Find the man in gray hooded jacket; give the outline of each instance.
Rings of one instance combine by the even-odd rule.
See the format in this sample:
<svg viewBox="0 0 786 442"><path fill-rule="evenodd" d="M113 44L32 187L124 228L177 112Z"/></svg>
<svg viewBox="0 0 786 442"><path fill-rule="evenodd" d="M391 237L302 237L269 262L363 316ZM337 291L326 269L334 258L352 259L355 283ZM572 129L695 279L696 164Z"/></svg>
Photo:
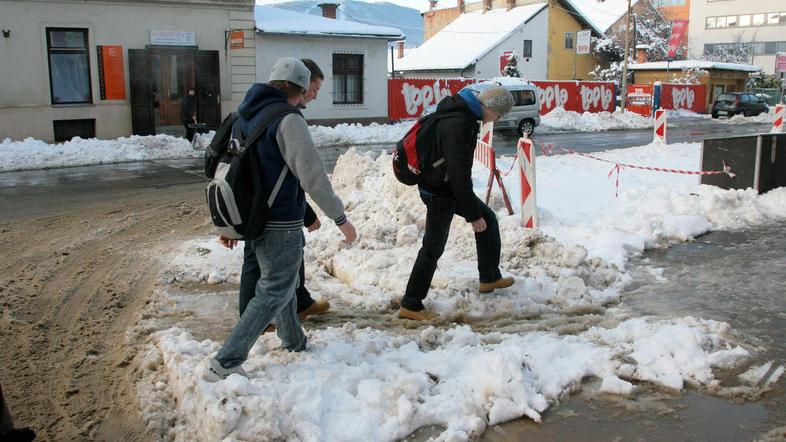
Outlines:
<svg viewBox="0 0 786 442"><path fill-rule="evenodd" d="M306 346L306 339L297 316L296 300L294 296L303 255L302 250L304 239L302 230L306 204L305 193L334 221L344 235L346 243L351 244L356 238L355 228L346 218L342 202L333 189L302 114L294 111L274 120L253 146L262 170L260 179L263 188L272 194L277 190L276 196L270 208L269 220L262 234L253 241L261 275L255 289L255 294L218 353L209 363L210 371L222 379L233 373L243 374L241 365L247 358L248 352L266 327L275 319L277 332L284 348L293 351L303 351ZM311 73L301 61L295 58L285 57L275 62L268 84L253 84L238 110L240 117L240 128L244 134L250 134L265 116L266 108L276 103L286 102L294 106L299 103L309 86Z"/></svg>

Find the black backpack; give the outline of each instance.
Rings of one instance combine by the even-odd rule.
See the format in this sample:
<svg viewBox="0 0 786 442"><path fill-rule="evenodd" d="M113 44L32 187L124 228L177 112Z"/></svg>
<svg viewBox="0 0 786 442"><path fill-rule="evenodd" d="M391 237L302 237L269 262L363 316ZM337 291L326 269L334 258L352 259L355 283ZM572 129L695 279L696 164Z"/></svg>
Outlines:
<svg viewBox="0 0 786 442"><path fill-rule="evenodd" d="M221 235L231 239L255 239L261 234L269 218L269 212L277 193L270 194L263 190L261 177L262 171L254 147L257 139L261 136L271 123L290 113L299 113L298 109L288 103L273 103L261 111L265 113L260 123L248 137L244 136L239 126L239 116L236 112L228 115L217 129L215 135L205 152L205 175L211 180L206 189L206 196L211 218ZM289 170L285 165L280 175L286 175Z"/></svg>
<svg viewBox="0 0 786 442"><path fill-rule="evenodd" d="M451 117L461 117L462 114L455 112L449 112L440 114L430 114L419 119L396 145L393 155L393 171L398 181L406 185L415 185L420 183L431 173L445 162L444 153L438 152L435 145L435 139L436 123L441 119Z"/></svg>

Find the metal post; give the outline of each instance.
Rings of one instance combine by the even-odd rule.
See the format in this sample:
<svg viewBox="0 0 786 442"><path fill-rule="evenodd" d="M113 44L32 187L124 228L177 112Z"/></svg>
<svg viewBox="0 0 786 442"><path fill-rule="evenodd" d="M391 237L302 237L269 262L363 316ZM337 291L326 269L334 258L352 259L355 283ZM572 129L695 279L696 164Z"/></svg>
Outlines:
<svg viewBox="0 0 786 442"><path fill-rule="evenodd" d="M627 91L627 68L628 64L629 42L630 14L631 16L631 0L628 0L627 3L626 26L625 31L625 37L624 60L623 68L622 91L622 98L621 107L624 113L626 107Z"/></svg>

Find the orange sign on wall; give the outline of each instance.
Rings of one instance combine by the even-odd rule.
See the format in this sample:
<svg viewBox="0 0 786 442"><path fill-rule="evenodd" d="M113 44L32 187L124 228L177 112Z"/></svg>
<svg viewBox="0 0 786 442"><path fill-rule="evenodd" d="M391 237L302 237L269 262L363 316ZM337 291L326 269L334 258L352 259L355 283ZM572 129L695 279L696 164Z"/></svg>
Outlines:
<svg viewBox="0 0 786 442"><path fill-rule="evenodd" d="M123 47L118 45L109 46L106 45L98 47L99 77L101 100L122 100L126 99L123 57Z"/></svg>
<svg viewBox="0 0 786 442"><path fill-rule="evenodd" d="M244 48L244 30L236 30L230 32L229 38L230 42L230 49L237 49Z"/></svg>

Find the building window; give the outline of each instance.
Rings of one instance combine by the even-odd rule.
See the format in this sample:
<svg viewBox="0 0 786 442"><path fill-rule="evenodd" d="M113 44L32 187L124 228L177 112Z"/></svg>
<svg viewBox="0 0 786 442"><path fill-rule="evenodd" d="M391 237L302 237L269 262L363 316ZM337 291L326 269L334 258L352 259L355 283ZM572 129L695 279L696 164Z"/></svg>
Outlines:
<svg viewBox="0 0 786 442"><path fill-rule="evenodd" d="M740 15L739 18L739 26L742 27L747 27L751 26L751 16L749 15Z"/></svg>
<svg viewBox="0 0 786 442"><path fill-rule="evenodd" d="M57 120L53 121L53 125L55 142L65 142L70 140L75 137L79 137L83 139L95 138L95 119L82 119L78 120Z"/></svg>
<svg viewBox="0 0 786 442"><path fill-rule="evenodd" d="M573 49L573 34L572 32L568 32L564 34L564 45L565 49Z"/></svg>
<svg viewBox="0 0 786 442"><path fill-rule="evenodd" d="M51 100L52 104L92 103L92 98L88 44L88 30L73 28L46 28L49 64L50 86Z"/></svg>
<svg viewBox="0 0 786 442"><path fill-rule="evenodd" d="M524 40L523 43L522 57L532 57L532 40Z"/></svg>
<svg viewBox="0 0 786 442"><path fill-rule="evenodd" d="M714 29L716 26L716 18L714 17L709 17L707 18L706 19L706 24L705 28L708 29Z"/></svg>
<svg viewBox="0 0 786 442"><path fill-rule="evenodd" d="M764 24L765 18L765 14L754 14L753 17L753 25L755 26L759 26L763 24Z"/></svg>
<svg viewBox="0 0 786 442"><path fill-rule="evenodd" d="M363 54L347 54L333 53L333 104L363 104Z"/></svg>
<svg viewBox="0 0 786 442"><path fill-rule="evenodd" d="M514 96L515 102L514 106L519 106L534 105L536 101L535 92L531 90L522 90L520 91L512 91L512 95Z"/></svg>

